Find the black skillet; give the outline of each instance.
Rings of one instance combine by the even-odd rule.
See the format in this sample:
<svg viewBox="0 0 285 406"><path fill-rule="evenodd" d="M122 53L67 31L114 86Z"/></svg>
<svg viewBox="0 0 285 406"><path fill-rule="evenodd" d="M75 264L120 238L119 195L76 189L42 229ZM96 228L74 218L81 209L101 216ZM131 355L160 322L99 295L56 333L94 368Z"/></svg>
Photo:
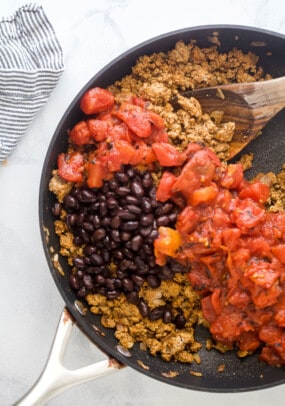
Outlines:
<svg viewBox="0 0 285 406"><path fill-rule="evenodd" d="M226 52L236 47L245 52L252 51L260 57L259 63L263 66L265 72L271 73L273 77L285 76L285 35L253 28L238 26L219 25L188 28L165 34L145 42L124 53L96 74L83 88L75 98L64 114L55 132L47 152L42 172L39 201L39 211L41 234L46 257L54 280L64 300L69 311L75 319L77 324L99 348L124 364L155 379L180 387L203 391L222 392L232 392L256 390L285 383L285 368L274 368L260 362L257 353L240 360L233 351L223 355L214 350L210 351L203 349L200 352L202 364L193 366L187 365L177 362L164 362L158 357L152 357L148 352L140 350L139 346L135 345L130 351L129 358L117 350L117 342L112 331L101 326L100 319L89 311L84 316L79 312L76 305L77 298L69 286L68 276L71 271L64 257L59 259L65 275L61 275L53 264L54 255L59 249L58 239L54 232L53 224L54 220L51 209L55 201L53 194L48 191L48 184L59 153L65 151L67 144L67 130L80 120L82 116L79 106L79 101L85 91L89 88L95 86L105 87L129 73L139 56L161 51L165 52L173 48L178 39L187 42L195 39L199 47L208 47L213 45L209 40L214 32L218 32L220 44L218 48L220 52ZM278 171L285 160L285 111L283 110L269 123L262 136L254 141L246 148L246 152L254 152L254 166L247 176L251 176L261 171ZM196 338L203 343L209 335L202 329L197 329ZM201 376L193 376L188 372L192 369L203 374ZM217 372L217 367L222 364L226 365L223 372ZM169 371L175 371L177 375L170 378ZM50 231L48 239L46 230Z"/></svg>

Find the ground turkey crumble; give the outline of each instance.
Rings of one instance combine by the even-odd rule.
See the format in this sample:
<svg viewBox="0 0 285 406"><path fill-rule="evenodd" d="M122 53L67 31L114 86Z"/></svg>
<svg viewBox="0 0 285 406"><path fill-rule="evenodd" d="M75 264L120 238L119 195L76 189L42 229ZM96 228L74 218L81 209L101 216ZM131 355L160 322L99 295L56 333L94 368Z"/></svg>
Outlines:
<svg viewBox="0 0 285 406"><path fill-rule="evenodd" d="M244 54L237 49L221 54L216 46L201 49L193 42L186 44L180 40L173 49L166 53L155 53L149 56L141 56L132 69L132 73L108 88L119 102L131 94L143 97L149 101L149 108L163 116L170 140L181 149L185 148L189 142L200 142L210 147L222 160L226 158L234 131L234 123L221 123L221 117L204 114L198 101L193 98L187 99L179 97L180 108L176 112L169 102L171 98L188 89L212 86L234 82L243 82L256 81L266 77L261 67L257 67L258 57L252 53ZM198 295L191 288L188 278L183 274L176 274L172 280L162 281L160 288L152 289L145 283L138 294L144 299L151 309L161 305L169 304L174 311L182 311L187 320L185 327L177 330L173 323L163 323L161 319L153 321L141 316L137 306L128 302L124 295L112 300L98 294L89 294L86 298L92 312L101 315L102 326L114 329L114 333L120 344L129 349L137 342L154 356L159 355L166 361L175 360L188 363L201 361L197 352L202 346L196 341L194 335L195 324L204 323ZM55 221L55 230L60 240L60 254L66 257L71 267L73 258L82 254L82 247L78 247L73 244L73 237L65 223L66 214L63 209L60 219ZM285 171L278 175L273 174L259 175L271 186L271 196L267 207L271 211L284 210ZM64 197L70 190L72 185L61 180L55 170L50 183L50 189L57 197L58 201L62 202ZM245 169L251 166L252 156L248 155L241 160Z"/></svg>

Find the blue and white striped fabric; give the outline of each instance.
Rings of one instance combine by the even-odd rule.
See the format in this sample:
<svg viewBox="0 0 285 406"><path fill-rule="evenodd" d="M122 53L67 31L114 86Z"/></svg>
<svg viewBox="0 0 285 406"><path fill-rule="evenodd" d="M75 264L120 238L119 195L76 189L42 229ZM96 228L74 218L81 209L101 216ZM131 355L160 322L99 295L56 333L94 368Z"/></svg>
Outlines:
<svg viewBox="0 0 285 406"><path fill-rule="evenodd" d="M12 17L0 19L0 162L7 158L24 134L29 124L35 115L47 100L51 92L56 85L64 69L63 53L52 26L40 5L30 4L20 8Z"/></svg>

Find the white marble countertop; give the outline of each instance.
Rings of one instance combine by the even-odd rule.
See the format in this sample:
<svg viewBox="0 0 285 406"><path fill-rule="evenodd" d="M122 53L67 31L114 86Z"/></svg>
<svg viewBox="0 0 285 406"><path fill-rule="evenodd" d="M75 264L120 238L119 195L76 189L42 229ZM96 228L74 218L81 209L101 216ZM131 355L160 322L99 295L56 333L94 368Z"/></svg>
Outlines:
<svg viewBox="0 0 285 406"><path fill-rule="evenodd" d="M61 311L64 303L50 275L40 240L38 217L38 198L40 174L47 147L59 120L72 99L83 85L102 67L125 50L143 41L159 34L181 28L207 24L238 24L265 28L285 34L285 3L281 0L227 0L205 1L179 0L174 1L160 0L43 0L41 4L54 27L65 54L65 71L58 85L44 107L37 115L24 137L5 165L0 166L1 197L0 226L0 406L11 405L30 388L39 375L45 363ZM155 381L129 368L125 368L118 374L72 388L50 401L49 405L89 406L95 404L114 406L148 406L197 404L201 406L256 405L284 405L285 385L260 391L236 394L218 394L197 392L178 388ZM67 365L72 367L81 366L102 357L100 351L81 334L76 328L73 333L67 356ZM0 16L10 16L16 9L24 4L21 0L1 1Z"/></svg>

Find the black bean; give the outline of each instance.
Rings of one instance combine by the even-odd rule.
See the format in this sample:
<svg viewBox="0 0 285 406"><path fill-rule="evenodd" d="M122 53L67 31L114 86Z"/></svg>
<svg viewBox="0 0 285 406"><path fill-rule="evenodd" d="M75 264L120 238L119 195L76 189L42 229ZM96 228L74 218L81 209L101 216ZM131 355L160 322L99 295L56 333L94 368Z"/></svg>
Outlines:
<svg viewBox="0 0 285 406"><path fill-rule="evenodd" d="M81 190L77 197L78 200L83 203L95 203L97 199L95 194L92 190L86 189L82 189L84 190Z"/></svg>
<svg viewBox="0 0 285 406"><path fill-rule="evenodd" d="M107 208L109 209L113 209L118 207L118 203L117 199L116 199L113 197L108 197L108 198L106 202Z"/></svg>
<svg viewBox="0 0 285 406"><path fill-rule="evenodd" d="M92 279L91 275L85 275L83 278L83 282L87 289L89 290L93 290L94 288L93 280Z"/></svg>
<svg viewBox="0 0 285 406"><path fill-rule="evenodd" d="M129 204L138 206L140 203L140 199L134 196L130 195L128 196L126 196L126 203Z"/></svg>
<svg viewBox="0 0 285 406"><path fill-rule="evenodd" d="M86 264L85 263L85 259L82 257L75 257L73 260L73 264L76 268L80 269L84 269Z"/></svg>
<svg viewBox="0 0 285 406"><path fill-rule="evenodd" d="M185 327L186 322L185 318L183 314L179 314L175 317L174 322L174 323L177 329L181 329Z"/></svg>
<svg viewBox="0 0 285 406"><path fill-rule="evenodd" d="M110 226L111 222L111 218L109 217L104 217L101 221L101 226L105 228L108 228Z"/></svg>
<svg viewBox="0 0 285 406"><path fill-rule="evenodd" d="M149 319L155 321L159 319L163 316L164 312L164 308L162 307L159 307L152 309L149 314Z"/></svg>
<svg viewBox="0 0 285 406"><path fill-rule="evenodd" d="M82 245L82 238L81 240L80 236L74 236L73 241L76 246L78 246Z"/></svg>
<svg viewBox="0 0 285 406"><path fill-rule="evenodd" d="M93 221L92 221L95 228L99 228L101 224L101 220L99 216L96 214L93 216Z"/></svg>
<svg viewBox="0 0 285 406"><path fill-rule="evenodd" d="M106 294L106 295L108 299L113 299L111 300L118 298L120 296L121 292L117 290L112 290L114 291L108 291Z"/></svg>
<svg viewBox="0 0 285 406"><path fill-rule="evenodd" d="M142 316L144 317L148 316L149 312L149 307L146 302L142 299L140 299L138 303L138 308Z"/></svg>
<svg viewBox="0 0 285 406"><path fill-rule="evenodd" d="M129 278L126 278L126 277L122 279L122 285L124 289L125 292L132 292L134 289L134 285L133 281Z"/></svg>
<svg viewBox="0 0 285 406"><path fill-rule="evenodd" d="M101 254L103 259L107 265L110 261L111 257L109 250L105 249L103 250L102 250Z"/></svg>
<svg viewBox="0 0 285 406"><path fill-rule="evenodd" d="M152 224L153 224L154 219L154 215L151 213L147 213L149 214L145 214L141 216L140 220L140 224L144 227L148 226Z"/></svg>
<svg viewBox="0 0 285 406"><path fill-rule="evenodd" d="M101 201L99 205L99 210L101 218L105 217L108 211L107 207L107 203L105 201Z"/></svg>
<svg viewBox="0 0 285 406"><path fill-rule="evenodd" d="M117 214L122 220L135 220L137 218L136 214L133 213L128 211L129 210L124 210L122 211Z"/></svg>
<svg viewBox="0 0 285 406"><path fill-rule="evenodd" d="M131 261L125 258L121 261L120 261L119 265L119 269L122 271L124 271L128 269L131 263Z"/></svg>
<svg viewBox="0 0 285 406"><path fill-rule="evenodd" d="M132 168L128 168L127 171L127 175L129 178L133 178L135 175L135 170Z"/></svg>
<svg viewBox="0 0 285 406"><path fill-rule="evenodd" d="M142 197L144 194L144 190L142 186L139 182L135 181L134 180L131 184L131 190L134 195L138 197Z"/></svg>
<svg viewBox="0 0 285 406"><path fill-rule="evenodd" d="M114 249L112 252L112 254L115 259L122 260L124 258L124 254L123 254L122 250L118 249Z"/></svg>
<svg viewBox="0 0 285 406"><path fill-rule="evenodd" d="M118 188L117 186L116 192L118 195L119 196L126 196L131 193L131 191L129 187L125 186L119 186Z"/></svg>
<svg viewBox="0 0 285 406"><path fill-rule="evenodd" d="M138 221L128 221L126 222L125 222L121 225L121 229L125 231L130 231L135 230L137 229L139 225Z"/></svg>
<svg viewBox="0 0 285 406"><path fill-rule="evenodd" d="M142 179L142 185L146 188L152 187L153 185L153 180L150 173L148 172L146 173L145 173Z"/></svg>
<svg viewBox="0 0 285 406"><path fill-rule="evenodd" d="M178 217L177 213L173 212L175 213L169 213L168 215L169 223L176 222L177 220L177 215Z"/></svg>
<svg viewBox="0 0 285 406"><path fill-rule="evenodd" d="M102 266L104 263L104 261L101 255L94 253L90 256L90 258L91 262L96 266Z"/></svg>
<svg viewBox="0 0 285 406"><path fill-rule="evenodd" d="M169 221L169 217L167 215L163 215L159 217L156 220L157 226L164 226L168 225Z"/></svg>
<svg viewBox="0 0 285 406"><path fill-rule="evenodd" d="M165 309L163 315L163 317L162 318L164 323L171 323L172 321L172 314L170 309Z"/></svg>
<svg viewBox="0 0 285 406"><path fill-rule="evenodd" d="M118 187L119 185L115 178L111 179L109 182L109 186L110 190L115 191Z"/></svg>
<svg viewBox="0 0 285 406"><path fill-rule="evenodd" d="M77 292L77 296L80 297L85 297L87 295L88 291L86 287L87 286L82 286Z"/></svg>
<svg viewBox="0 0 285 406"><path fill-rule="evenodd" d="M166 266L162 267L160 271L159 271L157 275L160 279L165 280L167 280L172 279L173 275L173 271L172 273L171 269Z"/></svg>
<svg viewBox="0 0 285 406"><path fill-rule="evenodd" d="M101 274L99 274L95 276L94 281L95 279L95 283L97 286L101 286L105 285L105 277Z"/></svg>
<svg viewBox="0 0 285 406"><path fill-rule="evenodd" d="M65 209L69 209L76 208L78 203L77 204L77 199L73 196L69 194L66 196L65 197L63 201Z"/></svg>
<svg viewBox="0 0 285 406"><path fill-rule="evenodd" d="M130 240L132 235L130 232L125 231L121 231L120 236L121 240L124 242L126 242Z"/></svg>
<svg viewBox="0 0 285 406"><path fill-rule="evenodd" d="M136 285L138 286L142 286L145 280L144 278L136 274L132 274L131 277L132 279L135 284Z"/></svg>
<svg viewBox="0 0 285 406"><path fill-rule="evenodd" d="M109 242L108 247L109 245L110 249L114 249L119 247L120 243L111 239Z"/></svg>
<svg viewBox="0 0 285 406"><path fill-rule="evenodd" d="M144 237L146 237L150 235L152 231L152 226L148 226L150 227L140 227L139 229L139 233Z"/></svg>
<svg viewBox="0 0 285 406"><path fill-rule="evenodd" d="M95 241L99 241L103 240L106 236L106 234L107 234L105 229L104 228L100 228L93 232L93 237Z"/></svg>
<svg viewBox="0 0 285 406"><path fill-rule="evenodd" d="M66 219L68 226L75 226L77 223L77 214L75 213L71 214L67 214Z"/></svg>
<svg viewBox="0 0 285 406"><path fill-rule="evenodd" d="M85 255L89 256L95 252L96 252L96 248L95 247L91 245L86 245L88 246L85 246L83 251Z"/></svg>
<svg viewBox="0 0 285 406"><path fill-rule="evenodd" d="M123 172L117 172L115 175L116 180L120 183L123 184L128 183L129 179L128 175Z"/></svg>
<svg viewBox="0 0 285 406"><path fill-rule="evenodd" d="M132 238L131 242L131 246L132 250L137 251L140 249L143 243L143 237L140 235L136 235L136 236Z"/></svg>
<svg viewBox="0 0 285 406"><path fill-rule="evenodd" d="M82 228L86 231L90 232L94 231L94 225L91 223L86 221L82 223Z"/></svg>
<svg viewBox="0 0 285 406"><path fill-rule="evenodd" d="M148 255L152 255L153 253L153 246L146 243L144 243L142 247L143 248L143 252Z"/></svg>
<svg viewBox="0 0 285 406"><path fill-rule="evenodd" d="M77 217L77 221L76 223L79 227L82 226L83 223L85 218L85 214L84 213L80 213Z"/></svg>
<svg viewBox="0 0 285 406"><path fill-rule="evenodd" d="M121 241L120 234L119 230L115 229L112 229L110 233L112 240L116 241L114 242L119 242Z"/></svg>
<svg viewBox="0 0 285 406"><path fill-rule="evenodd" d="M158 278L154 275L149 275L147 278L147 282L150 287L155 289L159 287L161 283L160 279Z"/></svg>
<svg viewBox="0 0 285 406"><path fill-rule="evenodd" d="M117 229L119 228L122 222L122 221L119 215L117 213L112 219L110 224L112 228Z"/></svg>
<svg viewBox="0 0 285 406"><path fill-rule="evenodd" d="M137 215L140 215L142 213L142 209L139 207L135 205L129 204L131 205L127 205L126 208L128 211Z"/></svg>
<svg viewBox="0 0 285 406"><path fill-rule="evenodd" d="M155 211L156 216L159 216L169 213L169 211L173 208L173 204L169 203L165 203L165 204L157 208Z"/></svg>
<svg viewBox="0 0 285 406"><path fill-rule="evenodd" d="M79 290L80 288L80 284L79 280L77 276L73 274L71 274L70 277L70 283L71 287L75 290Z"/></svg>
<svg viewBox="0 0 285 406"><path fill-rule="evenodd" d="M138 304L139 300L139 296L137 292L133 291L134 292L130 292L125 294L126 298L130 303L134 304Z"/></svg>
<svg viewBox="0 0 285 406"><path fill-rule="evenodd" d="M120 290L122 287L122 283L121 279L117 278L115 278L114 281L114 286L116 290Z"/></svg>
<svg viewBox="0 0 285 406"><path fill-rule="evenodd" d="M109 278L108 277L105 281L106 288L110 291L113 291L115 289L114 284L114 279Z"/></svg>
<svg viewBox="0 0 285 406"><path fill-rule="evenodd" d="M134 257L134 253L129 249L127 247L123 247L122 250L122 252L127 259L133 259Z"/></svg>
<svg viewBox="0 0 285 406"><path fill-rule="evenodd" d="M146 197L142 197L141 200L140 204L141 204L142 211L145 213L150 213L152 210L151 200L150 199Z"/></svg>

